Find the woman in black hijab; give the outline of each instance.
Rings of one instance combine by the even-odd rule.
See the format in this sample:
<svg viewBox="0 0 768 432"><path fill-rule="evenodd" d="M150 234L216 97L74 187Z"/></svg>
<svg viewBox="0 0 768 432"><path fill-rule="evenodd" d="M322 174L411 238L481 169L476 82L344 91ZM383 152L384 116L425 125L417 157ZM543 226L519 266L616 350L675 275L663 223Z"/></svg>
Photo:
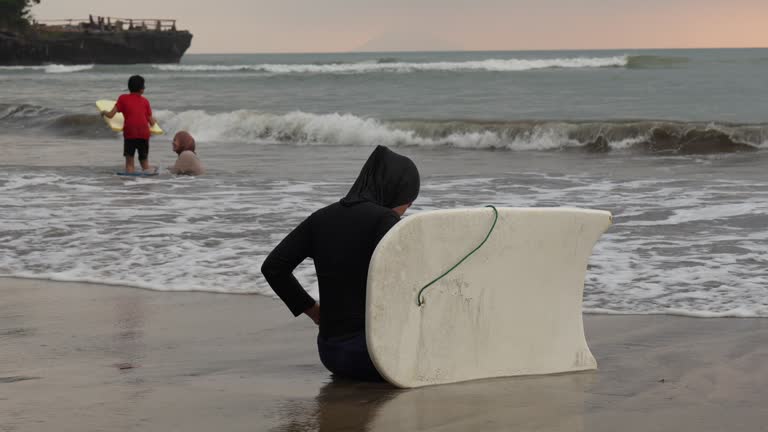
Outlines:
<svg viewBox="0 0 768 432"><path fill-rule="evenodd" d="M295 316L305 313L319 326L318 348L322 364L335 375L364 380L381 380L368 354L365 338L365 305L368 268L374 249L385 233L395 225L418 195L420 184L418 169L410 159L394 152L383 146L378 146L370 156L347 195L338 202L314 212L289 234L269 255L263 263L261 270L270 285ZM291 272L306 258L314 259L323 308L306 292Z"/></svg>

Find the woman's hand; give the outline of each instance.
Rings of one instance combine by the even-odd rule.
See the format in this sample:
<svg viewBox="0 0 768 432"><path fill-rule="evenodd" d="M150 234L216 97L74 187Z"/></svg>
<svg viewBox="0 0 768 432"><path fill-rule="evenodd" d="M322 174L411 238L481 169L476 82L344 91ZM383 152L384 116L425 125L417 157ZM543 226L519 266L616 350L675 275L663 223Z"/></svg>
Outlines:
<svg viewBox="0 0 768 432"><path fill-rule="evenodd" d="M303 312L312 319L316 325L320 325L320 307L319 303L315 303L315 304Z"/></svg>

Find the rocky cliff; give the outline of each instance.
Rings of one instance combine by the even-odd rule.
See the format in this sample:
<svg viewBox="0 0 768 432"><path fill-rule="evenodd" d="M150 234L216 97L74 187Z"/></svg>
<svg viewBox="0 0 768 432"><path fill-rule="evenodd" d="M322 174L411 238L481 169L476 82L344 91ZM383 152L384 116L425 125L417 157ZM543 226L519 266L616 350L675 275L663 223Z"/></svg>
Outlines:
<svg viewBox="0 0 768 432"><path fill-rule="evenodd" d="M50 31L0 32L0 65L36 65L49 63L62 64L122 64L145 63L177 63L191 44L192 34L187 31L162 31L140 30L112 31L86 31Z"/></svg>

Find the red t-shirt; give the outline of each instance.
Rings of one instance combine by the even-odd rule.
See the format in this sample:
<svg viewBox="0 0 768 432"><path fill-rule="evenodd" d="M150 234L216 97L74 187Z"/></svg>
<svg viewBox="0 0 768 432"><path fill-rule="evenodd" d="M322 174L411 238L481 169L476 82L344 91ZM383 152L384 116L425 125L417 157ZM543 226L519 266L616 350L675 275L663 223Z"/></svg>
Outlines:
<svg viewBox="0 0 768 432"><path fill-rule="evenodd" d="M148 100L138 93L131 93L119 96L116 103L117 111L123 113L124 119L124 123L123 134L126 139L150 139L150 127L149 123L152 113L150 105Z"/></svg>

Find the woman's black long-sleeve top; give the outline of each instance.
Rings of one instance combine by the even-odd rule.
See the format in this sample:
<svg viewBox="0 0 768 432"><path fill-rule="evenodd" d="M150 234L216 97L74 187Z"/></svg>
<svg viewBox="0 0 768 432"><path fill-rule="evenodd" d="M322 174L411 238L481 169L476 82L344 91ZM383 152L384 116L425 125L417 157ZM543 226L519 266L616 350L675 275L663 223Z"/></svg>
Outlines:
<svg viewBox="0 0 768 432"><path fill-rule="evenodd" d="M316 303L291 273L305 258L313 258L316 270L321 300L320 335L324 337L338 336L363 331L365 327L365 306L367 278L369 263L376 246L386 232L398 222L399 217L392 209L370 202L363 202L350 206L336 203L321 209L312 214L290 233L269 255L263 263L261 270L271 287L296 317Z"/></svg>

